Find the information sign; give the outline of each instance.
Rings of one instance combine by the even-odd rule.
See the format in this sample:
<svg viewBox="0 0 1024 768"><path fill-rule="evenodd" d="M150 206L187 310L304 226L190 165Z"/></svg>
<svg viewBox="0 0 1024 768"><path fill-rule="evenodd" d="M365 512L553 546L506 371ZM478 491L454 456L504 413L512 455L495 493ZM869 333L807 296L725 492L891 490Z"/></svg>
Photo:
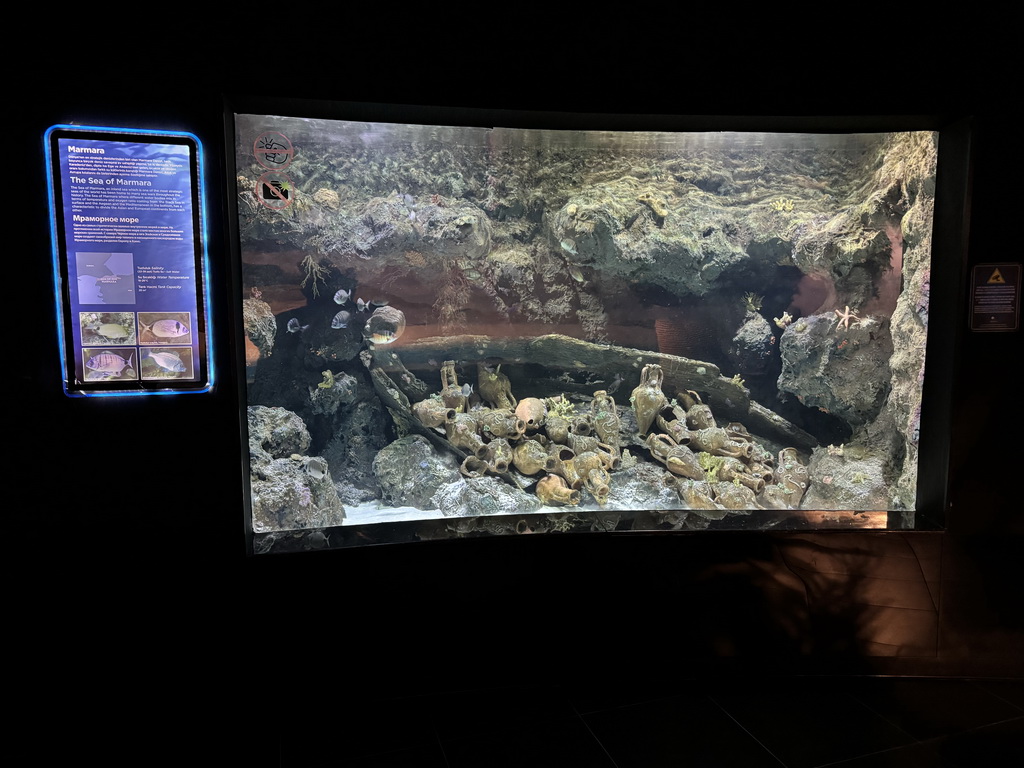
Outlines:
<svg viewBox="0 0 1024 768"><path fill-rule="evenodd" d="M1021 265L1017 263L978 264L973 268L971 292L971 330L978 332L1015 331L1019 328L1019 307L1021 280Z"/></svg>
<svg viewBox="0 0 1024 768"><path fill-rule="evenodd" d="M55 125L46 132L55 287L65 391L69 396L96 395L160 394L209 391L212 386L211 352L209 348L207 259L204 242L201 142L194 135L180 132Z"/></svg>

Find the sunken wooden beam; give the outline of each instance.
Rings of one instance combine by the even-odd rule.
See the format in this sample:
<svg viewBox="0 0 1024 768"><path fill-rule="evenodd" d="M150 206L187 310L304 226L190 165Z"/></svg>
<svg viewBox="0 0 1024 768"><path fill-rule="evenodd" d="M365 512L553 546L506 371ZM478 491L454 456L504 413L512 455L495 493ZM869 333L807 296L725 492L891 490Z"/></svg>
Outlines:
<svg viewBox="0 0 1024 768"><path fill-rule="evenodd" d="M638 383L644 365L659 364L664 372L663 390L670 399L681 392L693 391L711 408L718 422L739 421L752 433L803 450L809 450L818 444L814 437L767 408L751 400L748 392L739 381L721 376L720 368L710 363L678 356L609 344L594 343L559 334L530 337L496 337L466 334L462 335L422 338L392 347L387 351L398 355L403 370L415 371L430 384L432 380L429 371L439 360L454 360L471 365L484 360L502 364L502 371L512 379L514 392L517 384L515 373L517 367L531 366L529 381L530 387L548 389L547 396L554 396L563 391L589 395L598 389L609 389L612 382L620 385L615 398L621 403ZM583 374L598 373L604 377L601 384L573 383L572 374ZM376 361L384 368L388 367L383 354Z"/></svg>

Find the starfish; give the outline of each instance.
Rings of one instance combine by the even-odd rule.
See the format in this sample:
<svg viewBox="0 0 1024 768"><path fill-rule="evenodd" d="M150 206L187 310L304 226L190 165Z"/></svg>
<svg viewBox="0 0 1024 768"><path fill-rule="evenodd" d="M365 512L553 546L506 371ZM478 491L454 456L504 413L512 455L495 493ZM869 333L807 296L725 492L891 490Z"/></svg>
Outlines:
<svg viewBox="0 0 1024 768"><path fill-rule="evenodd" d="M841 324L847 331L849 328L849 324L851 320L859 321L860 319L855 313L851 311L847 304L843 313L838 310L834 310L835 314L839 318L836 325L836 329L838 329Z"/></svg>

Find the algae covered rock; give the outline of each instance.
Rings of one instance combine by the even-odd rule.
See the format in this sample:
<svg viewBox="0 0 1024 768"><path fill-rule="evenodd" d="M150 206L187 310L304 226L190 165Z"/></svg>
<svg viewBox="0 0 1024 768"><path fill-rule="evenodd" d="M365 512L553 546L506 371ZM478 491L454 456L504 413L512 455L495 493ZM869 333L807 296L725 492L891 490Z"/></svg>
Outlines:
<svg viewBox="0 0 1024 768"><path fill-rule="evenodd" d="M441 486L433 496L432 502L446 517L517 514L528 514L538 511L541 506L540 500L535 496L513 487L493 476L486 476L478 478L464 478L455 483Z"/></svg>
<svg viewBox="0 0 1024 768"><path fill-rule="evenodd" d="M273 460L260 466L251 476L253 523L253 529L257 534L272 531L321 528L341 525L345 518L345 511L327 471L319 469L322 459L308 462L286 458Z"/></svg>
<svg viewBox="0 0 1024 768"><path fill-rule="evenodd" d="M355 403L359 395L359 387L358 382L354 377L343 372L335 376L329 369L324 372L324 381L314 387L309 387L311 408L311 413L315 415L334 415L342 404L349 405Z"/></svg>
<svg viewBox="0 0 1024 768"><path fill-rule="evenodd" d="M252 406L247 409L250 453L267 454L266 458L285 458L294 453L303 454L309 449L311 438L304 422L296 413L280 407Z"/></svg>
<svg viewBox="0 0 1024 768"><path fill-rule="evenodd" d="M890 388L889 359L892 353L891 339L879 323L851 323L846 328L833 312L805 317L787 327L781 338L782 371L778 381L779 390L797 395L804 405L817 408L836 416L855 426L863 425L878 417Z"/></svg>
<svg viewBox="0 0 1024 768"><path fill-rule="evenodd" d="M254 297L243 299L243 326L247 337L258 350L261 356L267 356L272 352L277 331L277 322L270 305L261 299Z"/></svg>
<svg viewBox="0 0 1024 768"><path fill-rule="evenodd" d="M859 451L821 448L815 450L808 468L813 480L805 496L802 507L808 509L873 511L890 509L891 502L885 455Z"/></svg>
<svg viewBox="0 0 1024 768"><path fill-rule="evenodd" d="M773 336L771 327L766 319L756 312L748 311L732 340L728 350L728 356L735 366L735 369L744 375L753 375L761 373L767 368L773 351Z"/></svg>
<svg viewBox="0 0 1024 768"><path fill-rule="evenodd" d="M425 438L419 435L409 435L393 442L381 449L374 459L372 465L373 472L380 486L382 498L394 506L410 506L424 510L437 508L432 498L439 489L459 479L459 464L453 455L440 452Z"/></svg>
<svg viewBox="0 0 1024 768"><path fill-rule="evenodd" d="M318 528L340 525L345 517L345 511L332 482L326 462L323 458L304 456L310 445L310 436L305 424L298 415L283 408L260 406L248 408L251 496L254 532L261 533L272 531Z"/></svg>

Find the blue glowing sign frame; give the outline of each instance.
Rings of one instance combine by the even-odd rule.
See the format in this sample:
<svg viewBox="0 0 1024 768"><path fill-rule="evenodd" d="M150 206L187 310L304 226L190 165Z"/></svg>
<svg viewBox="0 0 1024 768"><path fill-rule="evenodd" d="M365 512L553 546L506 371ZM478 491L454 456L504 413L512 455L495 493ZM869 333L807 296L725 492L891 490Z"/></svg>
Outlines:
<svg viewBox="0 0 1024 768"><path fill-rule="evenodd" d="M207 230L202 145L197 136L187 132L54 124L45 133L54 285L64 393L71 397L204 393L214 389L213 336L210 326L209 262L204 234Z"/></svg>

